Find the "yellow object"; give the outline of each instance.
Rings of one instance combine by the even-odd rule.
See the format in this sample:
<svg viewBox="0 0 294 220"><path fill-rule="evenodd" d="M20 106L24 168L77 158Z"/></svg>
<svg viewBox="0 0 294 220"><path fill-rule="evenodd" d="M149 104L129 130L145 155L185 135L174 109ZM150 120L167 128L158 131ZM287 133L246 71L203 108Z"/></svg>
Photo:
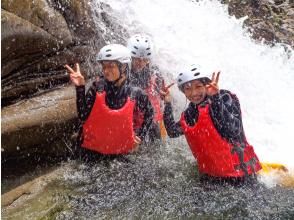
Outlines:
<svg viewBox="0 0 294 220"><path fill-rule="evenodd" d="M164 139L166 138L167 134L167 132L165 128L163 120L162 119L159 123L160 129L161 138Z"/></svg>
<svg viewBox="0 0 294 220"><path fill-rule="evenodd" d="M277 179L277 184L282 186L284 187L288 187L293 188L294 186L294 174L293 172L289 172L285 165L274 163L261 163L262 169L257 173L262 176L272 176Z"/></svg>
<svg viewBox="0 0 294 220"><path fill-rule="evenodd" d="M284 165L275 163L261 163L262 168L261 172L266 173L268 173L275 170L279 171L288 172L288 170Z"/></svg>

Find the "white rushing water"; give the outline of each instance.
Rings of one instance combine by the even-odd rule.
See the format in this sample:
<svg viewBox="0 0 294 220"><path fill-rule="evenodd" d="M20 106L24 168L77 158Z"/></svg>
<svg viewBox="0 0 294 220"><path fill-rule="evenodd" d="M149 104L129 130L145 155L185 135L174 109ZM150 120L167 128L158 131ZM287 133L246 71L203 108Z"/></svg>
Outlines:
<svg viewBox="0 0 294 220"><path fill-rule="evenodd" d="M203 69L211 73L215 70L221 70L220 87L231 91L239 97L243 114L243 121L247 138L254 147L261 161L282 163L294 168L294 146L293 141L294 107L294 59L285 53L281 46L270 47L253 41L248 34L242 27L242 19L238 20L228 15L227 7L216 1L202 1L198 2L186 0L164 0L160 1L150 0L106 0L114 10L114 15L131 34L144 32L152 36L156 49L156 54L154 61L163 71L175 77L179 69L186 64L196 63L201 65ZM173 92L181 111L186 101L184 97L174 87Z"/></svg>

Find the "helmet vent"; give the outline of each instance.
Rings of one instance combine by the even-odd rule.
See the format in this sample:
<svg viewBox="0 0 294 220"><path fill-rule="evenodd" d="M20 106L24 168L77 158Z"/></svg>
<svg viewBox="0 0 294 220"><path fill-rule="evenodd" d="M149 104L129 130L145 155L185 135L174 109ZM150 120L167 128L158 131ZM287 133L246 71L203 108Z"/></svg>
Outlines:
<svg viewBox="0 0 294 220"><path fill-rule="evenodd" d="M178 74L181 76L184 74L182 73Z"/></svg>
<svg viewBox="0 0 294 220"><path fill-rule="evenodd" d="M111 50L112 49L107 49L106 52L110 52Z"/></svg>
<svg viewBox="0 0 294 220"><path fill-rule="evenodd" d="M138 50L138 47L134 46L134 48Z"/></svg>
<svg viewBox="0 0 294 220"><path fill-rule="evenodd" d="M198 72L193 75L196 76L200 75L200 72Z"/></svg>
<svg viewBox="0 0 294 220"><path fill-rule="evenodd" d="M198 68L194 68L190 71L194 71Z"/></svg>
<svg viewBox="0 0 294 220"><path fill-rule="evenodd" d="M147 56L150 56L151 54L152 53L148 53Z"/></svg>
<svg viewBox="0 0 294 220"><path fill-rule="evenodd" d="M146 49L146 50L150 50L150 47L149 47L147 48Z"/></svg>
<svg viewBox="0 0 294 220"><path fill-rule="evenodd" d="M135 55L136 55L136 52L132 51L130 52Z"/></svg>
<svg viewBox="0 0 294 220"><path fill-rule="evenodd" d="M181 82L182 80L183 79L178 79L178 82Z"/></svg>
<svg viewBox="0 0 294 220"><path fill-rule="evenodd" d="M111 57L112 55L111 54L107 54L106 57Z"/></svg>

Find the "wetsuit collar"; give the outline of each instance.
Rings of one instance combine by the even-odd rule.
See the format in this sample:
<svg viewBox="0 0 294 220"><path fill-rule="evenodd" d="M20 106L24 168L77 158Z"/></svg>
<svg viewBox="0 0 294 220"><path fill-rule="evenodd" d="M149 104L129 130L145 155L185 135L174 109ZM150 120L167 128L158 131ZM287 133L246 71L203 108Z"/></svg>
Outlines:
<svg viewBox="0 0 294 220"><path fill-rule="evenodd" d="M205 105L210 103L209 97L206 95L202 102L197 104L193 103L194 102L190 102L191 107L195 108L196 106L198 109L199 105L201 107L205 106Z"/></svg>

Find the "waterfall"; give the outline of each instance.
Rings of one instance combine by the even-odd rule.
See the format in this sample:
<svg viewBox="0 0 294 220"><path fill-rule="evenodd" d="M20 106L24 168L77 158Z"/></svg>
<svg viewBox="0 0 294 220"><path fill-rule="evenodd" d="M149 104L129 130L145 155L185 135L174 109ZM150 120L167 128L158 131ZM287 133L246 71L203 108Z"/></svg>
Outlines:
<svg viewBox="0 0 294 220"><path fill-rule="evenodd" d="M294 120L294 107L293 103L294 87L294 66L293 51L286 52L280 44L273 47L252 40L249 33L242 26L244 19L238 19L228 15L227 6L222 4L218 1L165 0L161 1L149 0L124 0L120 1L109 0L105 1L113 8L113 16L120 20L123 27L129 31L130 35L143 32L148 34L153 38L156 52L154 61L164 73L171 77L175 77L180 68L187 64L195 63L202 66L204 70L212 73L215 70L221 70L219 88L228 89L239 97L242 110L244 126L248 141L254 146L255 150L261 161L282 163L294 168L292 136ZM173 93L178 111L183 111L186 101L185 97L174 88Z"/></svg>

